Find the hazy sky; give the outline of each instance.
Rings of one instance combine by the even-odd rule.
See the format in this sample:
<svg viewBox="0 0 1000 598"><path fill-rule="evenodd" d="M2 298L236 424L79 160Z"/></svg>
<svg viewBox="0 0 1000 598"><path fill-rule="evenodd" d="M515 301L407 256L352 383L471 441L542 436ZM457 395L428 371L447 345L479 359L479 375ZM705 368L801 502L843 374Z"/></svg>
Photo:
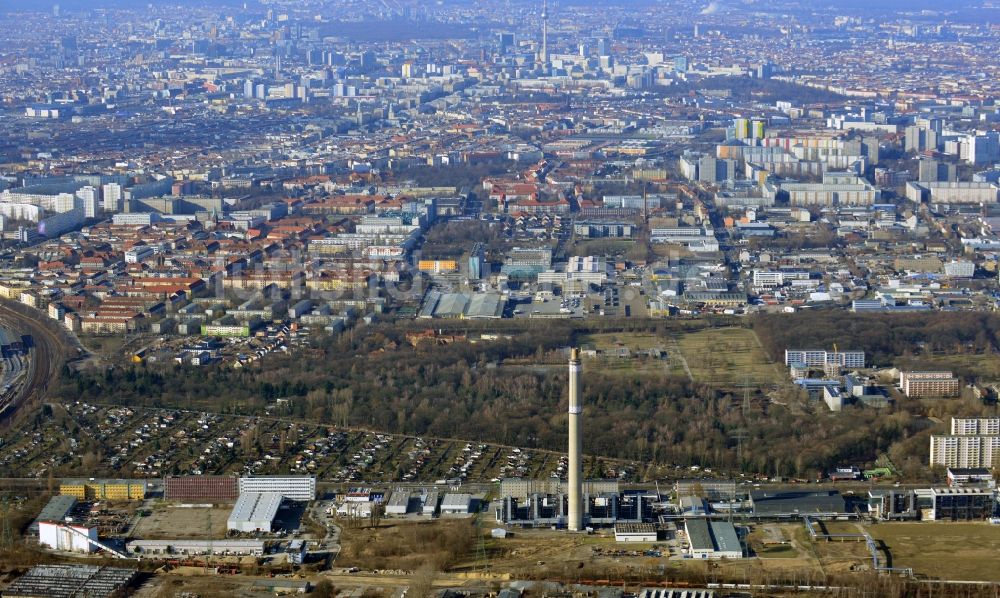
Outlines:
<svg viewBox="0 0 1000 598"><path fill-rule="evenodd" d="M967 8L971 5L980 6L982 0L965 1L961 0L819 0L815 2L802 1L793 3L770 0L760 0L753 4L773 10L783 5L794 4L801 6L810 5L832 7L834 11L847 13L853 10L898 10L931 9L946 10ZM51 0L0 0L0 11L7 9L23 10L28 9L48 11L57 3L65 10L78 10L82 8L140 6L147 4L164 5L197 5L201 4L222 5L241 5L245 0L156 0L60 0L56 3ZM634 3L645 4L645 0L560 0L565 4L590 4L599 6L611 3L618 5ZM466 4L472 2L493 2L501 5L504 0L444 0L445 4ZM737 0L722 3L738 7L744 3ZM375 6L380 3L376 0L371 0ZM990 13L999 11L991 9ZM709 5L707 0L703 4Z"/></svg>

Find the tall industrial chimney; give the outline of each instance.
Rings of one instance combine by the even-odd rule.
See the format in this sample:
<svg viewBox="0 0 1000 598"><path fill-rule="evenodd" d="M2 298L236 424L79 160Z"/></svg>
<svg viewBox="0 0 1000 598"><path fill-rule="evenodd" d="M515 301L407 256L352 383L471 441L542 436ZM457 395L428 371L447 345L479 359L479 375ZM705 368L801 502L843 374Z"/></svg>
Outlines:
<svg viewBox="0 0 1000 598"><path fill-rule="evenodd" d="M568 433L568 485L569 497L567 526L570 531L583 531L582 463L581 422L582 408L579 395L579 381L581 366L578 348L572 348L569 361Z"/></svg>

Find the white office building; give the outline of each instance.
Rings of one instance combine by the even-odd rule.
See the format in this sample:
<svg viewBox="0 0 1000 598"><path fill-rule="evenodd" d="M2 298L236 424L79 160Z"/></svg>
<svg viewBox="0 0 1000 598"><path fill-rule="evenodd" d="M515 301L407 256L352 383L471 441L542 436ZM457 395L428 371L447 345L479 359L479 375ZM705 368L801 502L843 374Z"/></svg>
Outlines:
<svg viewBox="0 0 1000 598"><path fill-rule="evenodd" d="M124 195L122 186L117 183L108 183L102 186L102 191L103 207L104 211L111 213L119 213L123 208L123 201Z"/></svg>
<svg viewBox="0 0 1000 598"><path fill-rule="evenodd" d="M865 355L863 351L836 351L814 350L785 350L785 365L790 366L794 364L804 364L810 367L822 368L837 367L845 369L865 368Z"/></svg>
<svg viewBox="0 0 1000 598"><path fill-rule="evenodd" d="M311 501L316 499L316 478L311 476L262 476L258 477L240 477L239 482L239 493L275 493L286 499L300 501Z"/></svg>
<svg viewBox="0 0 1000 598"><path fill-rule="evenodd" d="M76 191L76 195L79 200L80 206L84 211L85 218L96 218L99 209L100 201L100 191L95 187L87 185Z"/></svg>

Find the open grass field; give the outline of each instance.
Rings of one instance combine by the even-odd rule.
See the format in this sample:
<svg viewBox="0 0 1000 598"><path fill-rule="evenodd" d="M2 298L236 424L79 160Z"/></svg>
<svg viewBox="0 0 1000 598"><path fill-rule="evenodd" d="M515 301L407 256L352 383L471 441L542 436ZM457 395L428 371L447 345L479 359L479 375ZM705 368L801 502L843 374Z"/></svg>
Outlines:
<svg viewBox="0 0 1000 598"><path fill-rule="evenodd" d="M579 344L585 348L593 348L599 351L608 351L623 346L633 351L639 351L657 348L667 351L669 355L665 359L601 357L595 360L589 360L591 367L599 367L601 372L606 373L630 375L667 375L684 376L685 372L680 360L680 356L670 351L671 340L649 333L595 333L582 336Z"/></svg>
<svg viewBox="0 0 1000 598"><path fill-rule="evenodd" d="M574 242L571 251L568 255L603 255L627 257L631 259L641 258L645 260L646 246L630 239L581 239Z"/></svg>
<svg viewBox="0 0 1000 598"><path fill-rule="evenodd" d="M784 525L757 525L747 537L747 546L757 557L767 559L775 558L782 559L800 558L802 552L793 544L794 533L790 528L787 532Z"/></svg>
<svg viewBox="0 0 1000 598"><path fill-rule="evenodd" d="M996 555L1000 552L1000 526L994 526L987 523L907 522L903 523L884 523L869 527L868 531L876 541L883 541L892 557L892 565L896 567L911 567L915 573L941 579L977 581L1000 581L1000 569L997 565Z"/></svg>
<svg viewBox="0 0 1000 598"><path fill-rule="evenodd" d="M629 375L658 375L689 376L696 382L722 387L739 387L745 383L764 388L788 379L783 367L770 361L751 330L740 328L718 328L686 333L672 337L640 332L598 333L583 335L579 340L581 346L606 352L623 346L634 352L657 348L667 351L665 359L602 357L598 359L601 371Z"/></svg>
<svg viewBox="0 0 1000 598"><path fill-rule="evenodd" d="M739 328L719 328L698 331L681 335L677 339L677 343L687 363L696 382L725 387L739 386L747 382L755 386L768 387L787 378L784 368L770 361L751 330Z"/></svg>

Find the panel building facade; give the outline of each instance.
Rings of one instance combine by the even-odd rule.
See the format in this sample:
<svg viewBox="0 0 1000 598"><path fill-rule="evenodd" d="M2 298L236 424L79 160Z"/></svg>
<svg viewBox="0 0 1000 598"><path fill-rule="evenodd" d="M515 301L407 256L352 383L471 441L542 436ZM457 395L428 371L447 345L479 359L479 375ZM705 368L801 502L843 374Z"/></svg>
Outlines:
<svg viewBox="0 0 1000 598"><path fill-rule="evenodd" d="M239 495L238 478L233 476L193 476L168 476L164 481L164 496L165 500L182 501L235 501Z"/></svg>

